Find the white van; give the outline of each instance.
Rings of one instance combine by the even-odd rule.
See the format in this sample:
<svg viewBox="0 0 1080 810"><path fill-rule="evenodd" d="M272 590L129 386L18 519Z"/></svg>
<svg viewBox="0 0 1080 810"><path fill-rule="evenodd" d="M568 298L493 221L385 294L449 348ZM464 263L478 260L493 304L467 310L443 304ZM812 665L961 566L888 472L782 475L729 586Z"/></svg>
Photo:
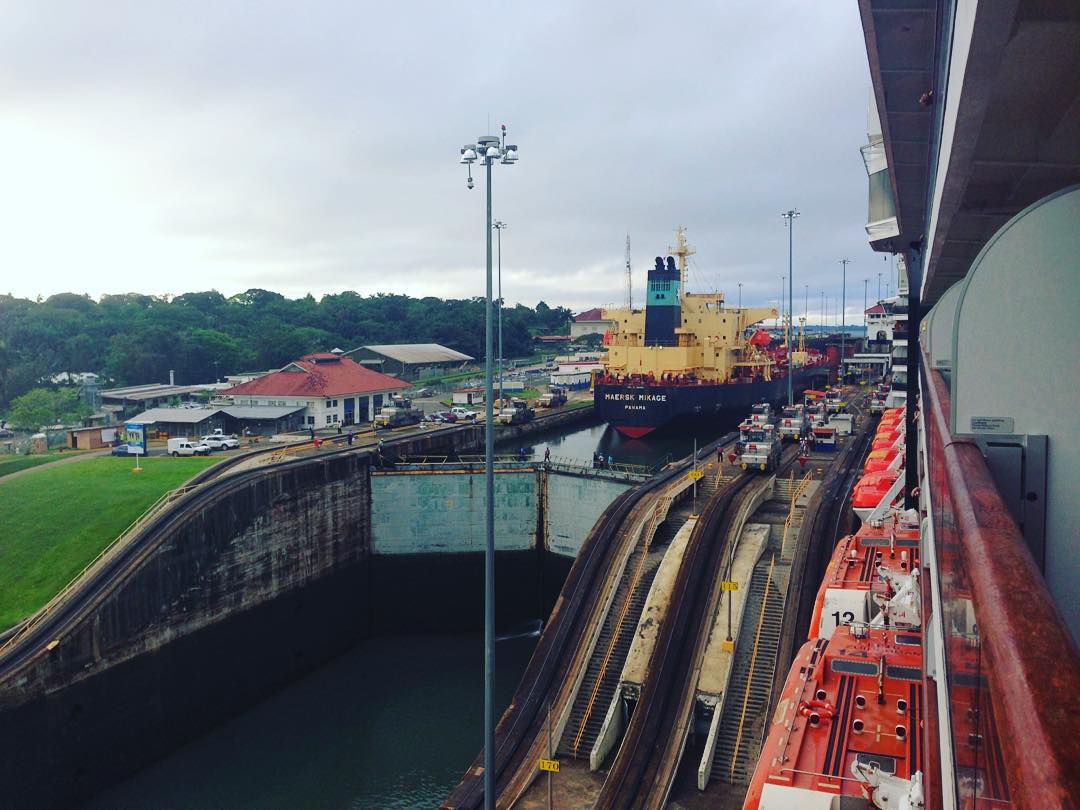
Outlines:
<svg viewBox="0 0 1080 810"><path fill-rule="evenodd" d="M202 455L209 455L211 451L209 446L200 441L196 443L188 439L182 438L168 438L167 451L172 457Z"/></svg>

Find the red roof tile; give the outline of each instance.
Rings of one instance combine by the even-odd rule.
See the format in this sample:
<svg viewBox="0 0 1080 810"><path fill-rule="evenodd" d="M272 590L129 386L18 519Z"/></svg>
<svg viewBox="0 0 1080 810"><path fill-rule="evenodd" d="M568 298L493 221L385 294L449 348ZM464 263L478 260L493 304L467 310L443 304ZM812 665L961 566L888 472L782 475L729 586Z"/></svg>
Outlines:
<svg viewBox="0 0 1080 810"><path fill-rule="evenodd" d="M603 311L599 308L594 308L577 314L574 319L576 322L589 321L596 321L603 320Z"/></svg>
<svg viewBox="0 0 1080 810"><path fill-rule="evenodd" d="M363 366L348 358L328 353L317 353L308 355L289 364L280 370L227 389L220 393L231 395L302 396L338 396L408 388L409 384L394 377L377 372Z"/></svg>
<svg viewBox="0 0 1080 810"><path fill-rule="evenodd" d="M875 304L875 305L866 310L865 309L866 314L884 314L886 309L880 304Z"/></svg>

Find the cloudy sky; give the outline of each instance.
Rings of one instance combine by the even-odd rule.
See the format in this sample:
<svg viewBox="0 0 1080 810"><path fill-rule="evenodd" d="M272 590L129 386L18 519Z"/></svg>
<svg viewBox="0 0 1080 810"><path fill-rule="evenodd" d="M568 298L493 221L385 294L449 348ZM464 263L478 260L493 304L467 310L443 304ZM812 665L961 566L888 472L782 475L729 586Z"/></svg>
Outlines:
<svg viewBox="0 0 1080 810"><path fill-rule="evenodd" d="M330 2L23 2L0 2L0 291L31 297L65 291L175 293L213 288L227 295L256 286L295 296L347 290L461 297L483 294L483 185L468 192L458 147L505 122L521 153L518 165L494 169L495 214L506 222L502 286L509 302L562 304L576 309L624 301L624 245L631 235L637 302L653 256L665 251L681 222L695 248L690 289L723 288L734 303L740 280L744 305L774 300L787 265L788 236L779 212L793 206L802 212L795 229L795 309L801 314L808 283L811 321L821 309L821 292L840 297L840 258L849 257L848 313L861 313L864 277L877 292L877 274L890 268L868 249L864 232L867 182L858 149L864 140L869 79L856 5L849 2L562 2L497 4Z"/></svg>

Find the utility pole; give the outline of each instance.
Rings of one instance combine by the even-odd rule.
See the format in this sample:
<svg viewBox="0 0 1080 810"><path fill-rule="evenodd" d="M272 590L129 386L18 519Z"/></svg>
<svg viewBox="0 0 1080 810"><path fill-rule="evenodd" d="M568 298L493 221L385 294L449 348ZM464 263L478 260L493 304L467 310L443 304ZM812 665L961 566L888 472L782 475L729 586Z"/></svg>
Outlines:
<svg viewBox="0 0 1080 810"><path fill-rule="evenodd" d="M794 219L801 215L798 210L793 208L781 214L786 221L789 232L789 262L788 285L788 299L790 304L793 298L792 290L793 278L793 229ZM793 391L792 368L790 360L791 356L791 320L789 315L787 327L788 359L787 388L787 405L793 406Z"/></svg>
<svg viewBox="0 0 1080 810"><path fill-rule="evenodd" d="M881 281L882 273L879 271L877 274L878 278L877 293L877 299L879 303L881 300Z"/></svg>
<svg viewBox="0 0 1080 810"><path fill-rule="evenodd" d="M840 310L841 328L841 350L840 354L841 370L841 381L843 378L843 363L845 355L846 343L846 265L852 261L846 258L840 260L842 267L842 294Z"/></svg>
<svg viewBox="0 0 1080 810"><path fill-rule="evenodd" d="M821 320L822 332L826 331L827 327L825 315L825 309L826 305L825 296L825 292L823 289L821 292Z"/></svg>
<svg viewBox="0 0 1080 810"><path fill-rule="evenodd" d="M631 244L630 235L627 233L626 240L625 262L626 278L627 300L627 306L628 310L632 311L632 282L631 259Z"/></svg>

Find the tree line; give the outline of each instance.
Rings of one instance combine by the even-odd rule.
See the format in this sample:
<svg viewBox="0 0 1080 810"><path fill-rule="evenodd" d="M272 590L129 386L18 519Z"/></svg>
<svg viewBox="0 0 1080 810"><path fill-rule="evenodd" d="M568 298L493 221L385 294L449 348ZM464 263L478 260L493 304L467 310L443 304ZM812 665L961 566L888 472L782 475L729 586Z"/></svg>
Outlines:
<svg viewBox="0 0 1080 810"><path fill-rule="evenodd" d="M18 396L45 385L59 373L95 372L115 386L168 381L169 370L174 370L177 384L203 383L238 371L275 369L304 354L338 347L347 351L365 344L438 343L480 359L484 353L484 299L445 299L386 294L363 296L353 292L293 299L259 288L229 297L215 291L187 293L173 297L135 294L107 295L96 301L88 296L66 293L35 301L0 295L0 413ZM532 308L521 305L503 308L504 354L509 357L531 354L533 334L565 334L571 311L563 307L551 307L542 301Z"/></svg>

